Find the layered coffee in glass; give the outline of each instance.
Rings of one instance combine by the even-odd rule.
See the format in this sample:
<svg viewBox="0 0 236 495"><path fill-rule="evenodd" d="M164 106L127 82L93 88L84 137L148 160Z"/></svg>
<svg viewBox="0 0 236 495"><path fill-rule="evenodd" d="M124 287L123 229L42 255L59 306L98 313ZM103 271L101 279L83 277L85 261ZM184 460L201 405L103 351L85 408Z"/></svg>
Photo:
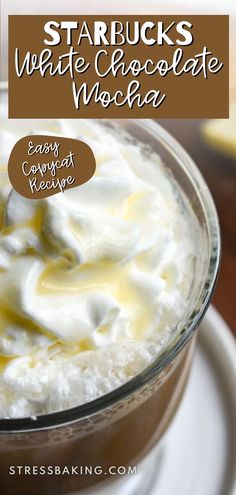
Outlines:
<svg viewBox="0 0 236 495"><path fill-rule="evenodd" d="M183 395L191 364L198 325L208 306L215 282L219 261L219 232L216 211L206 184L190 158L177 142L153 121L65 121L43 121L3 122L1 181L0 284L1 337L1 393L0 411L1 487L5 494L38 494L101 493L119 490L119 467L143 469L143 493L145 493L145 470L141 461L150 453L164 433L176 411ZM96 172L92 179L83 185L41 200L29 200L14 191L8 181L6 167L9 151L18 137L30 134L46 134L54 141L58 135L83 140L89 144L96 158ZM54 466L69 469L64 475L55 474ZM124 478L124 487L129 485L129 493L136 493L129 480ZM28 472L16 470L15 466L29 466Z"/></svg>

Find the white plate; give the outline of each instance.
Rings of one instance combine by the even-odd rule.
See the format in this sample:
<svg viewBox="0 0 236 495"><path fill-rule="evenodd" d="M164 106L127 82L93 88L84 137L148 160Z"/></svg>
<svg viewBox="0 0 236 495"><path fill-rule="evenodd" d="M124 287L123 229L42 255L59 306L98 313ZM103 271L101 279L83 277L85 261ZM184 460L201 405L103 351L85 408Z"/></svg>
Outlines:
<svg viewBox="0 0 236 495"><path fill-rule="evenodd" d="M215 309L211 307L202 323L192 370L185 395L177 414L162 442L157 452L157 474L153 489L148 493L152 495L231 495L236 494L236 480L235 476L236 458L236 351L234 338L225 323Z"/></svg>

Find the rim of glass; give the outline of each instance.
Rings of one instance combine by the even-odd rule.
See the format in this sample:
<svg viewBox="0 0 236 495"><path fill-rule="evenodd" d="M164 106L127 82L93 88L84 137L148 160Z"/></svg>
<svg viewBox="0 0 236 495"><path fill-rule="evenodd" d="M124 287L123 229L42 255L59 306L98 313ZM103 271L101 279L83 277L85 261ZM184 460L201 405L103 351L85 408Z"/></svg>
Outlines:
<svg viewBox="0 0 236 495"><path fill-rule="evenodd" d="M147 383L155 376L167 367L188 342L197 328L208 307L216 281L219 268L221 248L221 241L218 217L213 199L206 183L197 167L191 158L181 145L160 125L156 121L148 119L136 119L134 123L149 132L177 160L179 165L192 184L197 195L203 211L207 226L209 238L211 242L211 251L209 261L208 271L206 274L204 285L197 297L201 302L200 308L194 310L183 323L183 328L187 329L184 333L178 332L178 338L174 341L174 345L169 349L164 350L155 360L127 382L106 394L87 403L64 410L58 411L37 416L17 418L0 418L0 433L12 433L36 431L64 426L86 418L96 414L105 409L134 392Z"/></svg>

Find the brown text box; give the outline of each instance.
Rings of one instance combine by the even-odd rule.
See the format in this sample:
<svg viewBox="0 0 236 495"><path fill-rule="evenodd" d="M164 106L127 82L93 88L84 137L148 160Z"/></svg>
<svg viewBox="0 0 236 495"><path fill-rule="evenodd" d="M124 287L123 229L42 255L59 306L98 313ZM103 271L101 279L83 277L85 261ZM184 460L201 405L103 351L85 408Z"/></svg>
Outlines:
<svg viewBox="0 0 236 495"><path fill-rule="evenodd" d="M219 118L228 116L228 16L213 15L150 16L52 16L9 16L9 118L16 118L203 118ZM108 38L110 24L114 19L124 23L138 21L142 23L149 21L156 23L162 20L167 27L172 22L177 23L184 20L192 23L193 42L188 46L170 46L166 44L148 46L142 41L135 45L126 44L121 47L113 46L91 46L85 39L78 47L76 43L76 31L73 32L73 47L90 65L89 70L82 74L75 76L74 81L78 90L83 82L88 84L88 92L98 80L100 84L100 92L107 91L113 96L118 89L126 95L128 86L133 80L137 80L141 86L139 92L144 96L151 90L160 91L160 96L166 94L165 98L159 107L155 108L150 104L145 104L139 109L135 102L132 109L127 104L119 107L111 103L106 109L92 98L87 107L82 101L78 111L75 106L72 90L73 80L67 72L64 76L56 75L52 78L47 71L44 78L37 71L30 76L25 74L20 78L16 76L15 65L15 49L20 48L21 60L28 50L38 55L43 49L51 49L53 53L51 60L56 63L59 56L68 52L70 47L66 45L66 30L59 30L62 37L62 42L56 46L48 46L44 45L44 39L49 37L44 31L45 22L53 20L61 24L61 21L77 21L80 25L85 19L92 34L93 23L98 20L106 21L108 28ZM178 48L183 49L183 61L187 60L202 52L205 46L224 64L222 69L216 74L209 73L207 80L200 74L194 77L189 73L185 73L178 77L169 71L164 78L157 73L151 76L143 72L136 77L129 73L126 77L120 74L116 77L110 74L106 77L100 79L95 71L94 60L97 52L102 49L106 49L108 61L115 49L120 48L125 50L125 61L127 65L132 59L138 59L143 63L149 58L155 61L162 59L172 62L174 51ZM174 42L178 36L174 27L168 33ZM105 56L101 65L107 66Z"/></svg>

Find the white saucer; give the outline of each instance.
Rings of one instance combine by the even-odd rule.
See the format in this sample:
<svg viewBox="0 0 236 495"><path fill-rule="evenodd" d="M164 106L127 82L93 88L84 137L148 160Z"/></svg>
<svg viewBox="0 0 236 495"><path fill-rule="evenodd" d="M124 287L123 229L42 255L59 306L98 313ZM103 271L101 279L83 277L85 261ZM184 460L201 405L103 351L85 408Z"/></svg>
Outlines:
<svg viewBox="0 0 236 495"><path fill-rule="evenodd" d="M147 495L231 495L236 494L236 479L235 475L236 459L236 350L234 338L225 323L215 309L211 307L202 323L192 370L185 395L177 414L157 451L156 479Z"/></svg>

